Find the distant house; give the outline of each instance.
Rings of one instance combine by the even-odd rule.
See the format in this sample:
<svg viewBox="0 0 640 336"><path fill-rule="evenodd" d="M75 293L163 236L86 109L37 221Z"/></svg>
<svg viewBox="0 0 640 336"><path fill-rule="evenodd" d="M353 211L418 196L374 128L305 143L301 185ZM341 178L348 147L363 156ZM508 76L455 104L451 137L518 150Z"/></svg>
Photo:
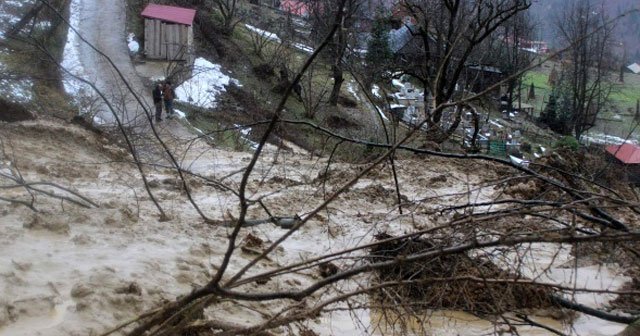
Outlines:
<svg viewBox="0 0 640 336"><path fill-rule="evenodd" d="M606 151L610 156L610 161L614 163L621 170L627 174L627 179L631 184L640 185L640 146L628 143L625 143L620 145L611 145L606 147Z"/></svg>
<svg viewBox="0 0 640 336"><path fill-rule="evenodd" d="M630 71L635 74L640 74L640 65L638 63L634 63L632 64L627 66L626 68Z"/></svg>
<svg viewBox="0 0 640 336"><path fill-rule="evenodd" d="M154 4L148 4L141 14L144 19L144 50L146 57L150 59L169 60L187 60L193 45L193 21L195 17L196 11L192 9Z"/></svg>
<svg viewBox="0 0 640 336"><path fill-rule="evenodd" d="M303 1L297 0L280 0L280 9L285 12L298 16L303 17L307 17L309 14L309 9L308 4Z"/></svg>
<svg viewBox="0 0 640 336"><path fill-rule="evenodd" d="M409 66L412 64L419 64L423 61L424 49L424 43L421 37L414 31L418 28L410 22L406 22L397 29L390 30L388 34L388 44L390 49L395 56L399 64L404 64ZM480 92L506 78L499 68L486 64L468 63L460 77L461 88L475 92ZM496 95L500 93L500 87L495 90ZM433 43L437 43L431 35L430 39Z"/></svg>
<svg viewBox="0 0 640 336"><path fill-rule="evenodd" d="M466 66L464 73L463 73L460 80L464 81L464 86L466 89L476 93L481 92L496 84L505 78L504 75L500 69L492 66L477 64L470 64ZM495 94L500 94L500 87L498 87L494 90Z"/></svg>

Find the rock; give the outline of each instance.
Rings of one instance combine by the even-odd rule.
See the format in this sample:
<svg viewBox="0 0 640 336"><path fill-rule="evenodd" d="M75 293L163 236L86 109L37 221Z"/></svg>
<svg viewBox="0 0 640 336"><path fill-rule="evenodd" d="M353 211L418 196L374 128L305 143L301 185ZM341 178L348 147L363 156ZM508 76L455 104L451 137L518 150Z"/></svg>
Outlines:
<svg viewBox="0 0 640 336"><path fill-rule="evenodd" d="M77 284L72 287L70 294L72 298L82 298L94 293L94 291L83 284Z"/></svg>

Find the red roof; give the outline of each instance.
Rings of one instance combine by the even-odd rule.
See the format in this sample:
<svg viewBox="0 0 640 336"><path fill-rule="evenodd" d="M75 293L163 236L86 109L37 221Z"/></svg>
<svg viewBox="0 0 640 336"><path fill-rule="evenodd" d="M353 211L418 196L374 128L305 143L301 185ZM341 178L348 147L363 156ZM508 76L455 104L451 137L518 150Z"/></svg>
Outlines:
<svg viewBox="0 0 640 336"><path fill-rule="evenodd" d="M606 149L610 154L614 155L617 159L626 164L640 164L640 148L639 146L627 143L620 145L615 145L607 146Z"/></svg>
<svg viewBox="0 0 640 336"><path fill-rule="evenodd" d="M307 15L309 11L307 4L301 1L297 0L281 0L280 4L280 8L285 11L292 14L303 17Z"/></svg>
<svg viewBox="0 0 640 336"><path fill-rule="evenodd" d="M196 12L196 10L179 7L154 4L148 4L141 14L145 18L159 19L165 21L187 25L192 25Z"/></svg>

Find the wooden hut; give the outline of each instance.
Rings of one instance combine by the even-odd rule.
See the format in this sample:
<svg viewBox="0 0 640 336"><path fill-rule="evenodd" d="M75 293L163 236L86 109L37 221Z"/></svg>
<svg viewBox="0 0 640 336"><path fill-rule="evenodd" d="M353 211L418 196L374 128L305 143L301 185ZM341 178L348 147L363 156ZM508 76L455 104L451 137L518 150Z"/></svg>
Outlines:
<svg viewBox="0 0 640 336"><path fill-rule="evenodd" d="M187 60L193 45L193 22L196 12L192 9L154 4L148 4L141 14L144 19L145 26L144 39L144 50L145 54L148 59L170 60Z"/></svg>
<svg viewBox="0 0 640 336"><path fill-rule="evenodd" d="M621 178L636 186L640 186L640 146L627 143L620 145L610 145L605 148L610 155L609 160L614 163L613 169L617 169Z"/></svg>

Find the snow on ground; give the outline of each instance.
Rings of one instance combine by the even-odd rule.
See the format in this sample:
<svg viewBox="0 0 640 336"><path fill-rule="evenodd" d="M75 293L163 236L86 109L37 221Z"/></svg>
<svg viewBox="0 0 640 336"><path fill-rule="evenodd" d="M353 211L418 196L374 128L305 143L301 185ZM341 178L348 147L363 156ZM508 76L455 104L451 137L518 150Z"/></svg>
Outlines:
<svg viewBox="0 0 640 336"><path fill-rule="evenodd" d="M24 10L25 6L31 6L35 0L26 0L22 1L10 0L6 0L4 1L0 1L0 39L4 39L5 37L6 30L10 29L12 25L16 24L20 19L20 15Z"/></svg>
<svg viewBox="0 0 640 336"><path fill-rule="evenodd" d="M401 80L397 79L392 79L392 85L393 85L399 88L403 88L405 86L402 82Z"/></svg>
<svg viewBox="0 0 640 336"><path fill-rule="evenodd" d="M139 52L140 47L139 43L135 40L135 36L133 33L129 33L127 37L128 47L131 53L135 53L134 54Z"/></svg>
<svg viewBox="0 0 640 336"><path fill-rule="evenodd" d="M299 50L307 53L310 54L314 52L314 48L311 47L301 43L296 42L296 43L293 44L294 47Z"/></svg>
<svg viewBox="0 0 640 336"><path fill-rule="evenodd" d="M0 79L0 95L14 102L24 103L29 102L33 99L33 82L28 79L14 80Z"/></svg>
<svg viewBox="0 0 640 336"><path fill-rule="evenodd" d="M25 78L8 75L6 66L0 62L0 73L10 76L4 76L0 77L0 95L10 101L20 103L25 103L30 102L33 98L33 81L29 79ZM0 52L1 56L3 52Z"/></svg>
<svg viewBox="0 0 640 336"><path fill-rule="evenodd" d="M91 100L94 94L90 87L72 76L77 76L81 78L86 78L86 72L80 60L80 49L82 42L77 34L69 27L67 35L67 39L63 53L63 58L61 64L64 69L71 74L65 74L63 82L65 90L69 95L75 98L76 104L80 106L80 101L87 99ZM78 27L80 22L80 14L82 5L81 0L71 0L70 5L70 11L69 24L73 27Z"/></svg>
<svg viewBox="0 0 640 336"><path fill-rule="evenodd" d="M218 94L225 91L224 86L231 84L241 85L238 81L222 73L221 69L221 65L212 63L203 58L197 58L194 63L193 76L176 88L177 99L202 108L214 108L216 105L216 99Z"/></svg>
<svg viewBox="0 0 640 336"><path fill-rule="evenodd" d="M245 23L245 27L249 30L256 34L272 41L274 41L278 43L281 43L281 39L279 38L277 34L263 30L261 29Z"/></svg>
<svg viewBox="0 0 640 336"><path fill-rule="evenodd" d="M347 85L347 91L351 93L355 99L359 102L362 100L359 95L356 89L356 84L354 81L350 81Z"/></svg>
<svg viewBox="0 0 640 336"><path fill-rule="evenodd" d="M625 143L638 144L638 140L627 138L627 139L619 137L613 135L609 135L602 133L591 133L584 135L580 138L581 143L588 144L611 145L619 145Z"/></svg>
<svg viewBox="0 0 640 336"><path fill-rule="evenodd" d="M275 33L267 31L261 29L245 23L245 27L252 32L267 39L277 43L282 43L282 39ZM295 42L291 45L295 48L306 53L310 54L314 52L314 48L299 42Z"/></svg>
<svg viewBox="0 0 640 336"><path fill-rule="evenodd" d="M382 98L382 96L380 92L380 87L378 85L374 84L372 87L371 91L373 95L377 98Z"/></svg>

